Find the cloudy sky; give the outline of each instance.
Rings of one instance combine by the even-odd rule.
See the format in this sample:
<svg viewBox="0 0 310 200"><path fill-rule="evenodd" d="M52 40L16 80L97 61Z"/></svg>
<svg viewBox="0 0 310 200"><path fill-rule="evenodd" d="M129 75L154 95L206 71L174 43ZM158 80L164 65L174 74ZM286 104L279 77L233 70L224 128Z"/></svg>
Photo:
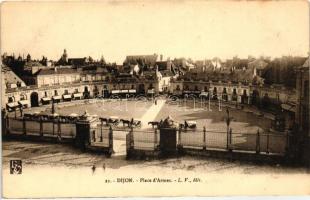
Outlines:
<svg viewBox="0 0 310 200"><path fill-rule="evenodd" d="M111 1L104 3L97 2L87 3L76 2L34 3L4 3L1 8L1 42L2 52L21 54L29 53L35 58L40 58L44 55L51 59L59 59L65 47L70 57L80 57L91 56L96 59L103 55L107 61L122 63L126 55L162 53L165 57L183 57L197 59L212 58L216 56L223 58L229 58L234 56L245 57L249 55L258 56L305 55L309 52L309 9L306 1L265 2L225 1L171 1L167 2L161 1L154 3L144 1Z"/></svg>

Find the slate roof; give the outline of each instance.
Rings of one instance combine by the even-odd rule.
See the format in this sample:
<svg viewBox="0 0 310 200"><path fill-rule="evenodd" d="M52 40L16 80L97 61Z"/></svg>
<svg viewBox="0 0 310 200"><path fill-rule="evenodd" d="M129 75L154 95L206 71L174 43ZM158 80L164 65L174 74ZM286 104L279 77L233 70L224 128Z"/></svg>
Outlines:
<svg viewBox="0 0 310 200"><path fill-rule="evenodd" d="M41 69L35 74L39 76L42 75L46 75L61 74L67 74L78 73L76 69L68 68L57 68L56 72L54 68L49 68L47 69Z"/></svg>

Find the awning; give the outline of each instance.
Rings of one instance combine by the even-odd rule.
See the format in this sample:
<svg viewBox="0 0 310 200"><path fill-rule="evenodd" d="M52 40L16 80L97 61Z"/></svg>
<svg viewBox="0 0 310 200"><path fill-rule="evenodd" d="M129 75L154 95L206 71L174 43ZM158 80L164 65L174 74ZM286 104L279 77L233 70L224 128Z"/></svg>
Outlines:
<svg viewBox="0 0 310 200"><path fill-rule="evenodd" d="M51 98L47 97L43 97L42 100L45 101L51 101Z"/></svg>
<svg viewBox="0 0 310 200"><path fill-rule="evenodd" d="M69 94L67 94L62 96L64 97L62 98L67 99L71 99L71 95Z"/></svg>
<svg viewBox="0 0 310 200"><path fill-rule="evenodd" d="M121 90L121 93L128 93L128 90Z"/></svg>
<svg viewBox="0 0 310 200"><path fill-rule="evenodd" d="M82 93L76 93L72 95L76 98L79 97L82 97Z"/></svg>
<svg viewBox="0 0 310 200"><path fill-rule="evenodd" d="M154 89L149 89L147 93L150 94L154 94L155 93Z"/></svg>
<svg viewBox="0 0 310 200"><path fill-rule="evenodd" d="M61 96L53 96L52 99L55 100L60 100L61 98Z"/></svg>
<svg viewBox="0 0 310 200"><path fill-rule="evenodd" d="M129 93L136 93L136 90L134 89L130 90L129 89Z"/></svg>
<svg viewBox="0 0 310 200"><path fill-rule="evenodd" d="M17 102L20 104L23 105L28 105L30 103L26 100L21 100Z"/></svg>
<svg viewBox="0 0 310 200"><path fill-rule="evenodd" d="M208 92L201 92L200 96L208 96Z"/></svg>
<svg viewBox="0 0 310 200"><path fill-rule="evenodd" d="M19 106L18 102L10 102L12 103L7 103L7 106L11 108L15 108Z"/></svg>
<svg viewBox="0 0 310 200"><path fill-rule="evenodd" d="M112 90L112 94L116 94L120 93L120 90Z"/></svg>
<svg viewBox="0 0 310 200"><path fill-rule="evenodd" d="M195 93L196 94L200 94L202 92L200 91L190 91L186 90L184 91L183 92L183 93L188 94L194 94Z"/></svg>
<svg viewBox="0 0 310 200"><path fill-rule="evenodd" d="M11 88L17 88L17 84L13 83L12 85L11 83Z"/></svg>
<svg viewBox="0 0 310 200"><path fill-rule="evenodd" d="M284 110L292 112L295 112L295 108L296 110L295 106L296 107L295 105L287 104L281 104L281 108Z"/></svg>

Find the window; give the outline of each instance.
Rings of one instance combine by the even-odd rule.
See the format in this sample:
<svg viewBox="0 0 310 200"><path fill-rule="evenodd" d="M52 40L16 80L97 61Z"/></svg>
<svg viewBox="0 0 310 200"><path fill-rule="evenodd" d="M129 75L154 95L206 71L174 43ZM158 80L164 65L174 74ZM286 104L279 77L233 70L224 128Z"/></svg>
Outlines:
<svg viewBox="0 0 310 200"><path fill-rule="evenodd" d="M214 87L213 92L215 95L217 92L217 87Z"/></svg>
<svg viewBox="0 0 310 200"><path fill-rule="evenodd" d="M56 90L54 90L55 97L56 96L58 95L58 91Z"/></svg>
<svg viewBox="0 0 310 200"><path fill-rule="evenodd" d="M234 87L233 92L234 93L232 94L237 95L236 89Z"/></svg>
<svg viewBox="0 0 310 200"><path fill-rule="evenodd" d="M208 87L206 85L204 88L205 93L207 90L208 92Z"/></svg>
<svg viewBox="0 0 310 200"><path fill-rule="evenodd" d="M131 85L131 89L134 89L134 85Z"/></svg>
<svg viewBox="0 0 310 200"><path fill-rule="evenodd" d="M14 102L14 97L8 97L8 103L10 103Z"/></svg>
<svg viewBox="0 0 310 200"><path fill-rule="evenodd" d="M195 86L195 90L197 91L198 90L198 86Z"/></svg>
<svg viewBox="0 0 310 200"><path fill-rule="evenodd" d="M75 93L78 93L78 89L75 89Z"/></svg>
<svg viewBox="0 0 310 200"><path fill-rule="evenodd" d="M68 90L64 90L64 93L65 95L68 94Z"/></svg>
<svg viewBox="0 0 310 200"><path fill-rule="evenodd" d="M27 96L25 94L21 94L20 96L20 100L26 100L27 98Z"/></svg>
<svg viewBox="0 0 310 200"><path fill-rule="evenodd" d="M177 84L176 90L180 91L178 90L180 90L180 86L178 85Z"/></svg>
<svg viewBox="0 0 310 200"><path fill-rule="evenodd" d="M225 87L223 90L223 94L224 92L226 95L227 91Z"/></svg>
<svg viewBox="0 0 310 200"><path fill-rule="evenodd" d="M47 96L47 92L45 90L44 95L46 98Z"/></svg>

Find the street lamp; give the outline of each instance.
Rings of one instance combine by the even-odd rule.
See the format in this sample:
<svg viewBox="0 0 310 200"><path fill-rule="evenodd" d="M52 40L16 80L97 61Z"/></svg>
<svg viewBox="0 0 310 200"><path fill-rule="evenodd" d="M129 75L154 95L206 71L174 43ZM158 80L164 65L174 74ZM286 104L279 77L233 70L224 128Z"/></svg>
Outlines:
<svg viewBox="0 0 310 200"><path fill-rule="evenodd" d="M230 117L230 113L228 107L226 109L227 117L226 118L227 132L227 150L229 147L229 140L230 142L229 136L230 132L229 134L230 130L230 124L233 118L234 117Z"/></svg>

